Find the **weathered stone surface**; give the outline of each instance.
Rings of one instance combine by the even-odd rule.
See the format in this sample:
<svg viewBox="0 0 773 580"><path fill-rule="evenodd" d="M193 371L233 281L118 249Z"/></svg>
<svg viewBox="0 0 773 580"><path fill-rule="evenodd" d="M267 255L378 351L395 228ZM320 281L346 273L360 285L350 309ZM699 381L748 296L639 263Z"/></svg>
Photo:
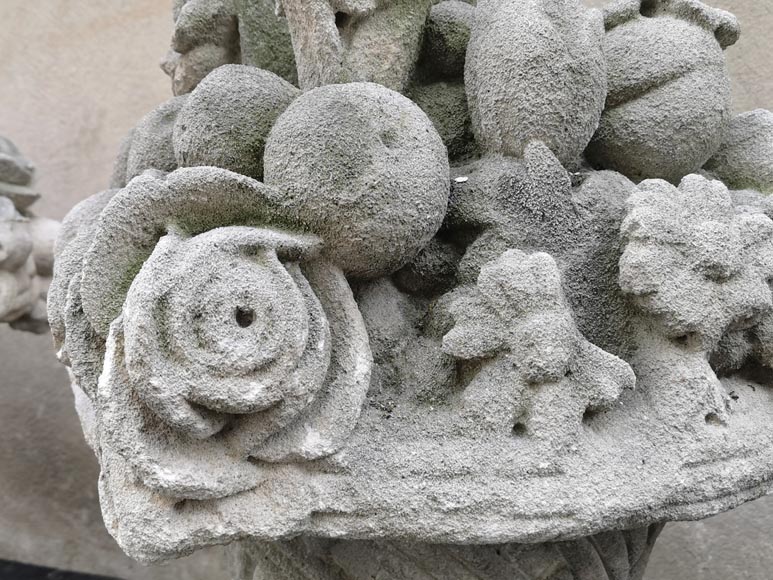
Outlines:
<svg viewBox="0 0 773 580"><path fill-rule="evenodd" d="M464 391L460 419L480 429L506 433L510 430L517 437L531 436L534 440L547 445L546 453L558 453L578 437L583 416L612 408L624 389L632 389L636 381L633 372L626 363L584 340L575 325L561 287L560 275L555 262L548 254L539 253L527 256L521 252L511 250L483 266L475 288L459 288L452 299L450 309L455 325L443 338L442 345L445 352L462 361L481 360L485 361Z"/></svg>
<svg viewBox="0 0 773 580"><path fill-rule="evenodd" d="M226 233L242 240L239 227L208 231L219 221L233 224L240 206L251 205L255 221L278 221L271 207L277 201L257 183L211 167L179 170L165 179L151 176L136 180L103 210L83 279L100 280L104 298L89 294L92 314L113 309L104 290L121 286L101 265L129 273L138 258L116 260L116 246L152 254L128 292L122 316L120 304L108 343L106 373L93 402L103 470L102 501L112 532L130 554L149 561L246 536L268 540L299 533L352 537L410 537L432 542L530 542L578 537L637 522L702 516L763 493L767 486L769 435L760 436L759 426L769 419L768 390L731 377L713 380L705 348L669 342L667 332L639 317L632 320L650 334L632 333L639 349L629 360L637 376L637 390L630 390L632 374L627 364L587 342L577 331L599 317L591 302L574 310L577 327L567 312L582 287L565 257L561 275L553 258L510 251L481 268L477 289L456 290L434 303L382 285L380 292L357 290L357 306L362 312L376 366L368 397L356 426L334 455L306 464L295 453L274 467L272 455L255 454L267 461L225 465L232 455L217 451L230 437L185 438L161 427L164 415L151 411L132 384L125 333L127 320L145 325L130 305L166 286L165 277L182 275L190 265L205 275L210 267L188 259L173 267L171 260L181 242L194 248ZM758 221L733 217L728 195L698 176L687 181L683 197L665 193L663 215L694 215L694 203L707 211L694 219ZM566 174L564 184L575 212L601 213L589 223L620 223L624 215L618 210L606 218L611 183L625 192L634 187L620 176L589 173L575 192ZM174 231L153 249L143 240L128 244L114 235L134 235L125 225L158 211L165 221L191 237L189 242L174 241ZM562 176L538 147L526 161L531 191L551 192ZM449 354L471 360L429 387L423 369L446 369L436 354L443 345ZM488 304L499 304L524 322L508 325L513 315L462 307L458 300L485 289ZM136 335L143 341L155 336L183 337L188 325L159 334L154 328L167 317L155 316ZM179 219L217 200L221 209L213 222ZM510 395L494 386L520 384L540 384L528 406L515 388ZM686 382L720 399L661 390ZM184 378L196 365L184 363L157 385ZM626 224L647 218L640 213L633 197ZM164 309L174 305L176 292L196 291L173 284ZM686 268L666 259L663 268L673 276ZM236 310L226 310L233 319L212 319L237 330ZM140 390L153 383L147 370L139 370ZM619 256L619 245L607 242L595 247ZM217 299L239 289L237 280L213 296ZM172 307L169 316L195 316L195 311ZM148 240L157 240L158 221L148 223ZM571 487L558 513L550 506ZM673 481L678 481L682 502L673 502ZM235 189L242 192L230 199L215 196ZM137 360L147 361L165 355L159 350ZM638 200L654 195L644 183ZM481 366L480 355L500 353ZM209 181L212 194L202 196L202 184ZM708 387L735 393L726 399ZM197 500L196 509L186 508L182 500ZM735 492L738 481L757 481ZM430 473L433 483L431 494L424 493ZM628 224L623 231L647 233ZM721 293L717 301L733 308ZM270 210L257 211L257 202Z"/></svg>
<svg viewBox="0 0 773 580"><path fill-rule="evenodd" d="M187 100L187 94L169 100L144 117L136 127L132 130L126 158L126 175L121 181L116 174L113 178L118 180L117 186L122 187L132 179L150 168L161 171L172 171L178 167L173 146L173 133L176 121Z"/></svg>
<svg viewBox="0 0 773 580"><path fill-rule="evenodd" d="M174 156L181 167L208 165L225 168L259 179L263 177L263 152L269 132L279 116L300 93L298 89L274 74L257 68L241 65L228 65L220 67L207 76L190 95L182 107L174 125Z"/></svg>
<svg viewBox="0 0 773 580"><path fill-rule="evenodd" d="M241 51L239 41L239 29L234 0L181 0L175 4L174 13L175 27L170 50L161 65L163 70L172 80L172 90L175 95L185 94L193 90L212 70L224 64L237 63L241 60Z"/></svg>
<svg viewBox="0 0 773 580"><path fill-rule="evenodd" d="M718 150L727 123L730 119L730 85L723 50L736 42L739 35L738 21L731 14L711 8L695 0L619 0L605 8L606 34L604 40L604 53L607 61L609 86L605 109L599 127L587 151L588 160L601 167L618 171L636 181L649 178L663 178L676 184L686 175L697 171Z"/></svg>
<svg viewBox="0 0 773 580"><path fill-rule="evenodd" d="M449 160L459 160L473 155L478 151L472 133L472 127L465 88L462 82L440 82L414 86L409 91L409 96L427 115L442 139L448 151Z"/></svg>
<svg viewBox="0 0 773 580"><path fill-rule="evenodd" d="M419 55L424 27L433 0L276 0L287 20L292 38L298 72L299 86L305 90L332 83L351 82L375 82L401 93L407 86Z"/></svg>
<svg viewBox="0 0 773 580"><path fill-rule="evenodd" d="M638 305L661 323L670 337L676 338L691 335L699 345L706 347L714 344L727 328L752 319L772 306L768 280L773 274L773 221L760 214L736 214L727 188L720 181L711 181L699 176L687 176L677 189L664 181L652 180L642 182L637 193L629 199L630 212L622 226L622 233L628 243L620 261L620 281L623 291L636 296Z"/></svg>
<svg viewBox="0 0 773 580"><path fill-rule="evenodd" d="M161 68L171 78L173 94L178 95L189 93L212 71L222 65L243 63L272 72L293 83L298 80L287 23L275 14L275 0L178 0L173 11L175 27L170 49L162 62Z"/></svg>
<svg viewBox="0 0 773 580"><path fill-rule="evenodd" d="M442 78L459 78L463 77L467 49L475 17L476 9L469 3L458 0L445 0L436 4L432 8L426 25L422 58L428 74Z"/></svg>
<svg viewBox="0 0 773 580"><path fill-rule="evenodd" d="M720 339L729 332L733 335L755 327L759 321L770 316L772 304L768 281L773 273L773 221L761 214L736 214L726 187L720 182L693 175L685 178L677 189L662 180L649 180L642 183L638 192L629 199L629 213L620 230L627 243L620 261L620 283L623 291L634 296L637 307L647 315L640 321L637 333L639 347L632 363L650 396L669 401L664 407L671 421L685 429L702 428L703 423L723 425L729 421L732 410L731 397L716 376L708 361L710 353L719 347Z"/></svg>
<svg viewBox="0 0 773 580"><path fill-rule="evenodd" d="M292 43L286 19L276 16L276 0L235 0L238 25L242 64L253 66L272 72L296 86L298 79Z"/></svg>
<svg viewBox="0 0 773 580"><path fill-rule="evenodd" d="M729 124L724 134L723 141L718 151L704 166L705 170L734 189L751 189L766 193L773 193L773 112L759 109L735 117Z"/></svg>
<svg viewBox="0 0 773 580"><path fill-rule="evenodd" d="M583 9L576 1L444 3L280 0L297 59L301 92L269 72L241 65L226 65L209 74L189 96L176 121L175 150L181 169L154 167L76 209L61 235L50 303L51 325L62 361L69 366L85 432L101 462L100 496L107 526L127 553L143 561L162 561L208 545L244 541L239 577L335 578L458 576L540 578L547 569L565 579L640 578L662 521L707 516L764 494L773 483L773 396L769 390L773 320L773 207L746 177L759 167L725 130L724 49L738 37L734 18L692 0L618 2L607 10L605 39L600 13ZM666 165L638 170L653 159L608 143L604 120L631 102L653 115L653 94L670 104L695 106L696 116L637 125L669 132L655 152ZM220 46L240 22L238 4L199 2L179 6L177 47ZM739 174L739 191L695 173L719 147L718 134L741 161L722 161ZM706 99L688 103L690 74L717 82L701 85ZM608 146L633 170L597 155ZM630 52L609 48L630 40Z"/></svg>
<svg viewBox="0 0 773 580"><path fill-rule="evenodd" d="M341 578L377 578L385 580L433 580L440 577L445 578L507 580L513 578L513 567L518 571L518 579L557 579L571 578L579 580L640 580L655 541L663 526L656 525L648 528L603 534L570 542L524 545L463 546L435 545L417 546L409 542L369 541L349 542L332 540L300 539L274 543L235 544L232 553L243 563L238 580L250 580L261 578L295 578L305 580L331 580ZM545 576L546 567L555 570L550 576Z"/></svg>

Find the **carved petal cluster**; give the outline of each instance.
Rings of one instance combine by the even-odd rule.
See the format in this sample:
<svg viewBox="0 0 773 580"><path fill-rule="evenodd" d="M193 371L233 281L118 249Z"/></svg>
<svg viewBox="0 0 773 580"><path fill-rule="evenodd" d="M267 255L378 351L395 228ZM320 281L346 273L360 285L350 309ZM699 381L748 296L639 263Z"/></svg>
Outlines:
<svg viewBox="0 0 773 580"><path fill-rule="evenodd" d="M510 250L482 267L476 287L457 289L451 310L456 325L443 339L443 350L459 359L490 359L465 391L465 406L496 425L500 418L506 423L514 418L522 425L534 428L540 437L555 439L558 445L565 444L587 410L595 411L609 408L626 388L634 388L634 374L626 363L586 341L577 328L561 287L561 278L556 262L546 253L537 253L530 256L516 250ZM535 393L528 390L527 385L544 387Z"/></svg>
<svg viewBox="0 0 773 580"><path fill-rule="evenodd" d="M689 175L677 188L662 180L646 180L629 200L629 212L621 228L626 247L620 261L620 283L623 290L633 296L641 309L658 320L669 336L697 335L707 348L716 343L725 331L734 326L749 324L773 306L767 281L773 274L773 221L761 214L736 214L727 188L720 181L711 181L697 175Z"/></svg>

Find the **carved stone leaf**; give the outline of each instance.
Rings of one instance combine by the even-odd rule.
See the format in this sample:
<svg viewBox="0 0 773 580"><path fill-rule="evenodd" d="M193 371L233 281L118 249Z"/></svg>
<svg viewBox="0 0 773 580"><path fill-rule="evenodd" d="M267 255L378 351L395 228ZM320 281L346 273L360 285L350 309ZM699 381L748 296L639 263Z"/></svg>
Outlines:
<svg viewBox="0 0 773 580"><path fill-rule="evenodd" d="M456 324L443 338L444 351L460 359L488 358L463 393L464 412L478 418L479 423L499 431L510 429L532 431L559 447L565 444L578 425L585 411L609 408L626 388L633 388L634 374L626 363L586 341L576 327L561 288L561 280L557 265L549 255L540 252L530 256L516 250L509 250L497 259L484 265L475 288L467 288L452 295L451 311ZM536 390L527 389L528 385L541 387Z"/></svg>

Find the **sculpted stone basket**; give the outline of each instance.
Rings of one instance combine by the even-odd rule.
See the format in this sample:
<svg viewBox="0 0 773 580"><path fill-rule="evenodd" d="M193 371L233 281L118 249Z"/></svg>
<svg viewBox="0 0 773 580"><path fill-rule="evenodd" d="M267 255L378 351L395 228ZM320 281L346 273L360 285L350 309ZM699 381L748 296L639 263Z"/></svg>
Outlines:
<svg viewBox="0 0 773 580"><path fill-rule="evenodd" d="M100 494L107 527L128 554L147 563L177 557L208 545L236 542L241 578L451 578L640 579L662 521L703 518L765 494L773 481L773 297L773 205L773 114L763 110L732 117L724 51L740 35L735 17L692 0L620 0L601 11L583 9L576 0L336 0L280 0L275 14L273 0L178 0L173 48L164 64L177 95L144 118L126 139L110 189L79 204L62 224L48 314L60 358L68 366L84 430L101 463Z"/></svg>

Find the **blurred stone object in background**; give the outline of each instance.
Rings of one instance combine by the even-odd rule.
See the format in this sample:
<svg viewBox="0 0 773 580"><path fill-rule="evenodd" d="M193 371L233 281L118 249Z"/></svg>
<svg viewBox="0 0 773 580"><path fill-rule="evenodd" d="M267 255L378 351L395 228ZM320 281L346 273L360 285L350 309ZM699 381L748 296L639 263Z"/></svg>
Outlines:
<svg viewBox="0 0 773 580"><path fill-rule="evenodd" d="M36 216L29 208L41 197L33 187L35 171L34 165L22 155L13 143L0 135L0 322L9 323L12 328L41 334L48 332L46 305L47 293L53 271L54 243L59 231L59 223L53 220Z"/></svg>

